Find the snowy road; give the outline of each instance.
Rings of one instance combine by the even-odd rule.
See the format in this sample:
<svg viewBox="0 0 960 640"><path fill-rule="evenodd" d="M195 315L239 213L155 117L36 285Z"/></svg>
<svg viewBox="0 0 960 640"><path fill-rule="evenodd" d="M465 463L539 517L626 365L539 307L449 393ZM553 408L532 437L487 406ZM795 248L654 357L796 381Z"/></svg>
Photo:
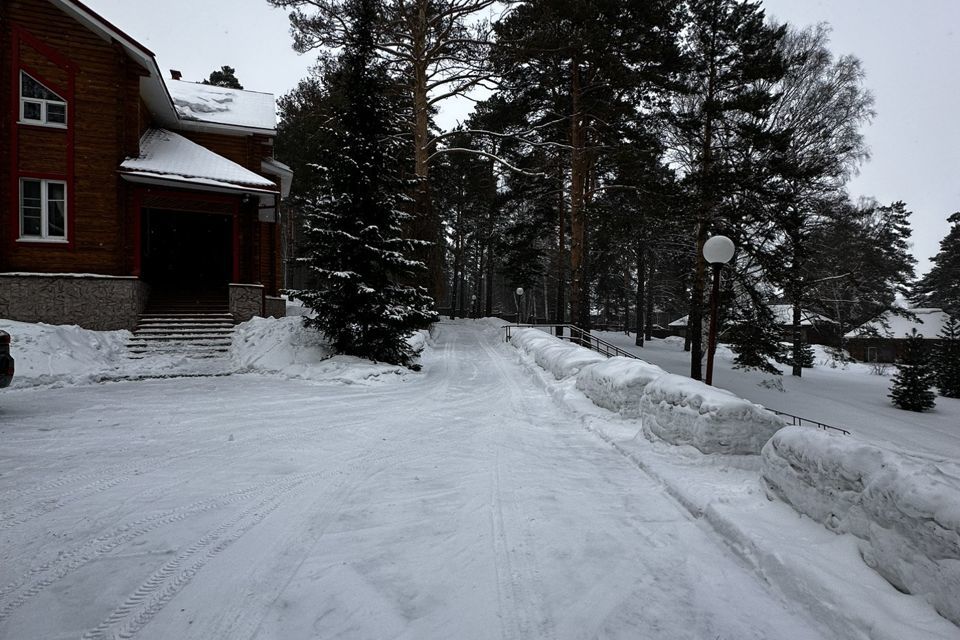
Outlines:
<svg viewBox="0 0 960 640"><path fill-rule="evenodd" d="M518 364L514 351L498 343L497 331L439 324L421 374L368 386L316 384L247 375L9 391L0 396L0 638L278 638L663 638L675 639L820 638L814 623L739 562L706 526L668 497L659 484L555 404Z"/></svg>

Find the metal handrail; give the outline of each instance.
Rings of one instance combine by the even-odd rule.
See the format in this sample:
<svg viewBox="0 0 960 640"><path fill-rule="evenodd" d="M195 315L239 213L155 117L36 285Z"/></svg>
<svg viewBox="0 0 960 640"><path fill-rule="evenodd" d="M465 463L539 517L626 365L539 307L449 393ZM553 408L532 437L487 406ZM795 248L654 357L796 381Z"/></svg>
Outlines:
<svg viewBox="0 0 960 640"><path fill-rule="evenodd" d="M509 324L503 326L505 333L505 340L509 341L511 337L511 329L524 328L549 329L549 333L560 339L569 341L588 348L608 357L619 356L634 359L640 359L639 357L597 337L575 325L565 324ZM555 329L568 330L569 335L557 335Z"/></svg>
<svg viewBox="0 0 960 640"><path fill-rule="evenodd" d="M842 433L847 436L852 435L850 431L845 429L816 421L804 418L774 409L767 407L766 408L770 411L780 416L791 419L790 426L803 426L806 424L812 425L821 430L833 430Z"/></svg>

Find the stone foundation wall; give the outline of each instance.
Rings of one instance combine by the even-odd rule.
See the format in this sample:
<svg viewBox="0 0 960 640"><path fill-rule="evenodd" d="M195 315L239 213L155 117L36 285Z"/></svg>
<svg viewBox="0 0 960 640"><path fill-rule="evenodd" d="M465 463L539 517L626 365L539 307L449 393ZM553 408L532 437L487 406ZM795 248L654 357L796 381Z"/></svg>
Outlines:
<svg viewBox="0 0 960 640"><path fill-rule="evenodd" d="M265 296L264 313L265 317L281 318L286 316L286 302L283 298L271 296Z"/></svg>
<svg viewBox="0 0 960 640"><path fill-rule="evenodd" d="M77 325L90 330L104 330L133 329L148 297L150 287L135 277L117 277L94 275L38 274L0 274L0 317L21 322Z"/></svg>
<svg viewBox="0 0 960 640"><path fill-rule="evenodd" d="M246 322L255 316L263 315L264 299L264 285L242 284L229 284L229 309L236 323Z"/></svg>

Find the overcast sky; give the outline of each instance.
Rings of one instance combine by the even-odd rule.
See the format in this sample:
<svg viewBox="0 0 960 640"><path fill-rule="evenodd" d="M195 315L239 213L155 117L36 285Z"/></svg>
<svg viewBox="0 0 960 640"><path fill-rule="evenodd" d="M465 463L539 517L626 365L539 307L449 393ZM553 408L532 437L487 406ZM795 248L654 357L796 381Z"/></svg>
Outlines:
<svg viewBox="0 0 960 640"><path fill-rule="evenodd" d="M826 22L833 26L832 49L837 54L853 54L860 58L866 71L866 84L875 96L877 117L865 132L873 156L850 186L851 195L876 197L882 204L902 199L913 212L914 253L919 262L918 274L924 273L948 230L947 216L960 209L960 73L956 72L960 56L960 0L763 0L769 16L800 26ZM314 59L292 52L286 13L270 8L264 0L84 0L87 5L153 51L162 70L179 69L185 80L200 81L222 65L233 65L244 88L284 95L306 74Z"/></svg>

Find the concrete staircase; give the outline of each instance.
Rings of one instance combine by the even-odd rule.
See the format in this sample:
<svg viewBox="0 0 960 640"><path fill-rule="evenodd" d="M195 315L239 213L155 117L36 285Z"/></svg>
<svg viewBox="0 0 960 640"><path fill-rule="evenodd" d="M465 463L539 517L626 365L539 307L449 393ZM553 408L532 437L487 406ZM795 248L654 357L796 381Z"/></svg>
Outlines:
<svg viewBox="0 0 960 640"><path fill-rule="evenodd" d="M128 344L131 358L140 358L156 354L185 355L198 358L224 357L229 351L235 322L229 311L226 296L212 293L156 293L151 296L146 308L139 318L137 326Z"/></svg>

